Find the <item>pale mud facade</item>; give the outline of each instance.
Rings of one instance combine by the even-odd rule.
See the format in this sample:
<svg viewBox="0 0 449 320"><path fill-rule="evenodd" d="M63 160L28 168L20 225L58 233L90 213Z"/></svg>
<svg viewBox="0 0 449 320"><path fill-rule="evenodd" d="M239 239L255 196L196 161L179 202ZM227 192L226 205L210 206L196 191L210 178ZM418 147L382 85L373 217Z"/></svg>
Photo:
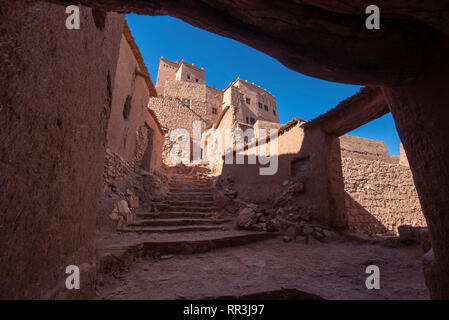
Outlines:
<svg viewBox="0 0 449 320"><path fill-rule="evenodd" d="M263 120L269 122L279 123L279 117L277 111L276 100L274 96L266 90L260 87L239 78L230 84L224 91L223 100L223 106L230 106L239 107L238 120L239 121L247 124L254 125L257 120Z"/></svg>
<svg viewBox="0 0 449 320"><path fill-rule="evenodd" d="M205 70L192 64L188 64L183 59L180 63L161 58L159 61L159 67L156 88L159 99L152 98L149 105L150 109L154 110L161 122L163 126L171 130L179 128L183 128L192 131L192 120L201 121L205 127L216 119L221 108L223 94L221 90L208 86L205 80Z"/></svg>
<svg viewBox="0 0 449 320"><path fill-rule="evenodd" d="M156 92L143 59L129 27L125 21L120 47L114 89L112 97L112 107L108 125L106 154L103 173L104 181L103 195L100 204L97 226L100 230L106 226L113 230L122 224L130 222L135 219L135 212L139 207L139 202L143 187L143 181L142 174L149 177L158 178L164 177L165 168L162 162L162 148L164 141L164 132L154 112L147 107L149 99L156 96Z"/></svg>
<svg viewBox="0 0 449 320"><path fill-rule="evenodd" d="M117 155L127 161L144 168L148 171L155 170L161 170L162 166L162 160L160 152L153 152L154 156L143 158L148 146L152 151L161 149L163 140L163 133L160 123L153 113L148 108L148 102L151 96L155 96L156 93L138 48L134 41L130 29L126 23L120 45L120 53L117 65L117 70L112 101L112 108L109 122L107 138L109 153Z"/></svg>
<svg viewBox="0 0 449 320"><path fill-rule="evenodd" d="M215 124L209 127L219 132L222 140L219 144L213 135L205 141L204 147L221 145L220 157L210 151L206 152L212 170L223 180L232 179L234 190L238 193L238 197L244 201L252 203L278 204L285 201L289 203L290 210L304 212L321 223L328 224L366 234L398 234L398 227L402 225L421 227L426 226L410 169L401 145L401 156L391 156L382 141L373 140L344 135L339 138L327 137L321 128L316 126L307 127L307 122L298 118L282 126L272 122L257 121L254 129L258 128L260 123L266 129L276 129L278 137L269 141L266 145L267 155L273 143L277 144L278 151L277 170L274 175L262 175L260 169L268 166L258 163L248 164L248 154L257 154L257 146L253 143L245 144L244 155L244 164L236 164L236 156L232 156L233 164L224 163L226 130L246 129L239 121L239 107L226 107ZM301 182L305 187L305 191L288 199L287 189L296 182Z"/></svg>
<svg viewBox="0 0 449 320"><path fill-rule="evenodd" d="M159 66L156 87L158 97L150 97L149 108L154 111L163 126L169 132L165 137L163 156L165 164L173 164L170 158L170 151L176 142L170 140L170 131L177 129L184 129L188 131L191 137L191 159L193 159L193 144L204 152L203 143L197 139L193 139L193 124L195 120L200 123L201 133L215 123L227 106L237 107L239 111L236 119L242 126L253 127L258 120L273 123L279 123L275 97L265 90L252 83L238 79L230 84L224 91L207 85L205 78L205 69L197 67L193 64L188 64L184 60L173 62L162 57L159 61Z"/></svg>

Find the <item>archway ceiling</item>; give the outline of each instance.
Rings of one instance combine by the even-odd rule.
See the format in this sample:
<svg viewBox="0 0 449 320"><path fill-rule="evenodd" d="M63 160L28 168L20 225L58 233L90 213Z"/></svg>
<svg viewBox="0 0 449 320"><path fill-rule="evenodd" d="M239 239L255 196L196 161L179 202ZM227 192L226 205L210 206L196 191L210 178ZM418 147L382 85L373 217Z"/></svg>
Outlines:
<svg viewBox="0 0 449 320"><path fill-rule="evenodd" d="M59 4L78 3L105 10L127 13L131 12L150 15L168 15L179 18L197 27L237 40L272 56L291 69L307 75L331 81L370 85L397 85L414 78L430 63L439 58L440 47L447 46L449 33L449 1L441 0L382 0L374 1L340 0L285 0L281 1L261 0L92 0L67 1L61 0L48 0ZM365 7L375 3L381 10L381 30L368 30L365 26Z"/></svg>

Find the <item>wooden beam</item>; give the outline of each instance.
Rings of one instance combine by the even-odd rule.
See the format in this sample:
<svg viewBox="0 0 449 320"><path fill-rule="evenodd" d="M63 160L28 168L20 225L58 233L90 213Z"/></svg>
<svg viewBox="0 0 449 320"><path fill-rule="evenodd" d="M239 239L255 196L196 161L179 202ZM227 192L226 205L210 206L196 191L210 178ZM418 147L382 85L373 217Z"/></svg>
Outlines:
<svg viewBox="0 0 449 320"><path fill-rule="evenodd" d="M389 107L380 88L378 87L364 87L355 95L348 98L335 107L324 114L310 121L303 124L303 128L315 127L319 126L326 134L330 134L340 136L349 132L388 113L390 112Z"/></svg>

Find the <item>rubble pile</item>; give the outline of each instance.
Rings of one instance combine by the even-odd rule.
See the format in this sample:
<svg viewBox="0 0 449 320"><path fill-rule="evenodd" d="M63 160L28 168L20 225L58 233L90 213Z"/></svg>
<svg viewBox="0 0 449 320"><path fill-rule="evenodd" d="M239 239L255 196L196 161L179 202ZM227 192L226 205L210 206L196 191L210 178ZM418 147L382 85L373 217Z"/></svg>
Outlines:
<svg viewBox="0 0 449 320"><path fill-rule="evenodd" d="M310 205L306 206L301 203L301 195L306 192L306 180L303 178L294 178L284 181L282 185L284 188L283 192L269 202L261 204L248 203L238 198L238 193L234 188L234 180L230 177L220 177L215 180L213 192L214 198L218 205L229 213L236 215L236 228L241 229L259 231L275 232L280 231L285 234L283 238L285 242L295 241L300 239L307 243L315 241L325 243L340 239L340 235L329 227L322 224L315 218L317 216L315 207Z"/></svg>
<svg viewBox="0 0 449 320"><path fill-rule="evenodd" d="M274 212L262 206L254 204L246 204L246 206L240 209L237 215L236 222L237 228L241 229L257 231L262 231L273 232L280 231L276 220L274 216Z"/></svg>
<svg viewBox="0 0 449 320"><path fill-rule="evenodd" d="M134 221L136 217L136 212L141 206L149 211L157 212L157 207L152 205L153 201L159 203L160 199L165 199L168 191L168 178L162 173L158 171L149 172L142 169L138 164L134 164L124 159L107 148L104 166L104 185L103 194L99 205L100 210L99 221L100 226L106 225L113 228L121 228Z"/></svg>

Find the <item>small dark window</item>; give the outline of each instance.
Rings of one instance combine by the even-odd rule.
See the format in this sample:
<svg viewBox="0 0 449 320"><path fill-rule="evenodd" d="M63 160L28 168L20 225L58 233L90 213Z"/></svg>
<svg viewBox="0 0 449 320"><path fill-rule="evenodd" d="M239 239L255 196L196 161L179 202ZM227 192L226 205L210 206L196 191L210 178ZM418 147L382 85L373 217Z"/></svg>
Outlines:
<svg viewBox="0 0 449 320"><path fill-rule="evenodd" d="M216 108L212 108L212 113L214 114L218 114L218 109Z"/></svg>
<svg viewBox="0 0 449 320"><path fill-rule="evenodd" d="M251 118L250 121L251 124L254 124L255 123L255 119L253 118Z"/></svg>
<svg viewBox="0 0 449 320"><path fill-rule="evenodd" d="M185 108L186 107L190 108L191 106L191 101L192 100L188 99L182 98L184 99L181 99L182 104Z"/></svg>
<svg viewBox="0 0 449 320"><path fill-rule="evenodd" d="M309 157L305 157L303 158L297 158L292 160L291 163L291 175L294 176L299 176L306 172L310 171L310 162Z"/></svg>
<svg viewBox="0 0 449 320"><path fill-rule="evenodd" d="M246 103L249 104L250 104L251 100L251 99L247 97L246 99Z"/></svg>
<svg viewBox="0 0 449 320"><path fill-rule="evenodd" d="M261 110L263 108L263 104L259 102L258 105Z"/></svg>
<svg viewBox="0 0 449 320"><path fill-rule="evenodd" d="M125 101L125 102L123 110L123 117L126 121L128 119L131 111L131 106L132 96L128 95Z"/></svg>
<svg viewBox="0 0 449 320"><path fill-rule="evenodd" d="M199 80L200 79L195 79L195 83L196 81L198 84Z"/></svg>
<svg viewBox="0 0 449 320"><path fill-rule="evenodd" d="M189 74L187 75L187 79L190 79L191 78Z"/></svg>
<svg viewBox="0 0 449 320"><path fill-rule="evenodd" d="M249 119L250 118L246 117L246 123L249 124Z"/></svg>
<svg viewBox="0 0 449 320"><path fill-rule="evenodd" d="M268 107L269 106L265 105L264 106L265 111L268 111Z"/></svg>

